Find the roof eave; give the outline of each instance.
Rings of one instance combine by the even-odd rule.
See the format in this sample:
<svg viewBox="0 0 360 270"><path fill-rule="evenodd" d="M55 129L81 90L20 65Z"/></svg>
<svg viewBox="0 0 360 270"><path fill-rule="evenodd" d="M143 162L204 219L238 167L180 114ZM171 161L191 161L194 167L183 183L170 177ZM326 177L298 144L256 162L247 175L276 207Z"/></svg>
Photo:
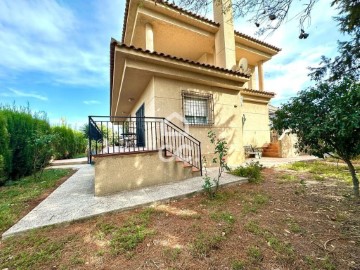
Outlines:
<svg viewBox="0 0 360 270"><path fill-rule="evenodd" d="M210 25L218 27L221 25L220 24L213 21L202 16L196 14L192 12L186 10L176 5L167 2L163 0L148 0L154 2L155 5L161 5L174 10L174 11L179 12L195 19L203 22L207 24L212 24ZM274 55L275 54L281 51L281 48L274 46L262 41L245 34L242 33L235 30L234 33L238 36L263 46L270 49L274 51ZM127 25L127 21L129 12L130 1L132 0L127 0L126 3L124 19L123 26L122 39L121 43L125 43L125 37Z"/></svg>
<svg viewBox="0 0 360 270"><path fill-rule="evenodd" d="M275 96L276 94L273 92L262 91L253 89L244 88L239 91L244 94L260 96L267 97L271 98Z"/></svg>

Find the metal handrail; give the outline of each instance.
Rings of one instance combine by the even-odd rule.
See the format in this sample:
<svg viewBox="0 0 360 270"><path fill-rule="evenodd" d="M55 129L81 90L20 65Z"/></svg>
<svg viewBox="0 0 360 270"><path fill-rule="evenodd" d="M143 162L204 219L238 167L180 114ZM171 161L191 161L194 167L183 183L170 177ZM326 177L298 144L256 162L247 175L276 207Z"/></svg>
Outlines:
<svg viewBox="0 0 360 270"><path fill-rule="evenodd" d="M138 152L163 150L166 156L167 150L174 156L188 163L192 166L199 169L202 175L201 146L201 142L175 124L163 117L109 116L89 116L89 153L88 162L90 163L93 155L99 155ZM94 140L91 136L95 136L90 131L93 126L99 134L97 138L102 137L98 140ZM128 146L119 145L121 140L124 143L129 142ZM131 129L132 133L126 132L126 129ZM139 123L141 123L140 132L139 131ZM94 120L97 118L101 119L98 121ZM132 135L124 136L131 133ZM141 133L141 137L137 136ZM140 140L143 143L139 144Z"/></svg>
<svg viewBox="0 0 360 270"><path fill-rule="evenodd" d="M186 131L179 127L175 124L165 118L164 117L164 122L166 122L171 125L173 126L182 132L186 134L187 134L187 136L191 138L196 142L199 144L201 143L201 142L188 133Z"/></svg>

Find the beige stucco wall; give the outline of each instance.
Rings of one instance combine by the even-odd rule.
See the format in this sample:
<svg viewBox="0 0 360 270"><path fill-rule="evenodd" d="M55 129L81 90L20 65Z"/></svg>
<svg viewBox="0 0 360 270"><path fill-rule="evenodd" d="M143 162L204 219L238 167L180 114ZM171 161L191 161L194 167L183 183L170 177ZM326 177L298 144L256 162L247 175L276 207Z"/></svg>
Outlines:
<svg viewBox="0 0 360 270"><path fill-rule="evenodd" d="M197 176L201 173L197 172L193 173L191 167L184 168L182 162L177 162L173 159L166 159L166 163L161 158L159 152L152 152L150 153L141 153L126 155L120 155L95 157L95 196L102 196L126 190L130 190L154 185L183 180L192 177Z"/></svg>
<svg viewBox="0 0 360 270"><path fill-rule="evenodd" d="M213 94L214 108L214 124L211 126L189 126L189 133L202 143L202 155L209 161L213 159L214 146L210 144L207 134L210 129L215 131L220 138L224 138L229 144L228 164L232 166L238 165L244 161L244 156L243 145L249 144L260 147L270 142L270 134L268 108L266 98L242 94L239 91L229 90L194 83L159 77L153 77L141 96L132 109L131 115L135 117L135 113L142 104L145 104L145 117L164 117L180 127L186 129L182 120L183 112L181 91L188 90L203 93ZM150 146L155 143L150 138L146 138L146 144ZM242 127L242 117L244 113L246 120ZM211 167L211 162L207 162Z"/></svg>
<svg viewBox="0 0 360 270"><path fill-rule="evenodd" d="M269 116L267 103L264 103L260 97L256 102L256 98L252 97L252 101L248 100L245 95L241 112L244 114L246 119L244 123L243 130L243 144L247 145L251 144L252 146L261 147L266 143L270 143L270 137Z"/></svg>
<svg viewBox="0 0 360 270"><path fill-rule="evenodd" d="M299 153L295 146L298 140L296 135L288 132L285 132L285 133L281 135L279 139L280 155L282 158L286 158L299 156Z"/></svg>
<svg viewBox="0 0 360 270"><path fill-rule="evenodd" d="M181 90L188 90L203 93L209 93L213 94L214 106L214 117L215 123L211 126L189 126L189 133L202 143L202 155L207 157L208 160L212 160L214 150L214 146L210 144L207 134L210 129L214 130L220 138L225 138L229 145L228 165L237 165L244 161L243 146L242 142L241 119L240 96L239 91L225 90L215 87L211 87L198 84L156 77L154 81L155 87L155 115L159 117L165 117L180 127L185 128L181 119L176 116L183 116ZM178 115L174 114L176 111Z"/></svg>
<svg viewBox="0 0 360 270"><path fill-rule="evenodd" d="M131 116L135 116L136 111L140 108L142 104L145 104L145 116L149 116L150 117L155 115L155 103L154 99L155 95L154 96L155 91L154 86L154 79L151 79L144 91L141 95L139 99L138 99L133 107L132 111L130 113Z"/></svg>

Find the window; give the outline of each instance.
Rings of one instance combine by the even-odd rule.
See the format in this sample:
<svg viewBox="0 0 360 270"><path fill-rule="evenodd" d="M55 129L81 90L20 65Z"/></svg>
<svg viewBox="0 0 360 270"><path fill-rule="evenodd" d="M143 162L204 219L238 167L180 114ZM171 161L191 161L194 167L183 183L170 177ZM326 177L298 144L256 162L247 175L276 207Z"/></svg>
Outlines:
<svg viewBox="0 0 360 270"><path fill-rule="evenodd" d="M209 125L213 124L213 98L211 94L202 94L194 92L187 91L183 91L182 93L184 118L185 118L187 124L194 125Z"/></svg>

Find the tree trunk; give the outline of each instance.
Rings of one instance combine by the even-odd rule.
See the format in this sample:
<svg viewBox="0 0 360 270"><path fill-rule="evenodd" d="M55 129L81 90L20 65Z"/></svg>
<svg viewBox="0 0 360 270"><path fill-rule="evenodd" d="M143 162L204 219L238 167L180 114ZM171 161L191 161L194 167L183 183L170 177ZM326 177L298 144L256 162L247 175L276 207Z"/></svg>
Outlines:
<svg viewBox="0 0 360 270"><path fill-rule="evenodd" d="M352 177L353 185L354 194L356 198L359 198L359 181L356 175L355 169L353 165L350 160L344 159L344 160L348 166L350 172Z"/></svg>

